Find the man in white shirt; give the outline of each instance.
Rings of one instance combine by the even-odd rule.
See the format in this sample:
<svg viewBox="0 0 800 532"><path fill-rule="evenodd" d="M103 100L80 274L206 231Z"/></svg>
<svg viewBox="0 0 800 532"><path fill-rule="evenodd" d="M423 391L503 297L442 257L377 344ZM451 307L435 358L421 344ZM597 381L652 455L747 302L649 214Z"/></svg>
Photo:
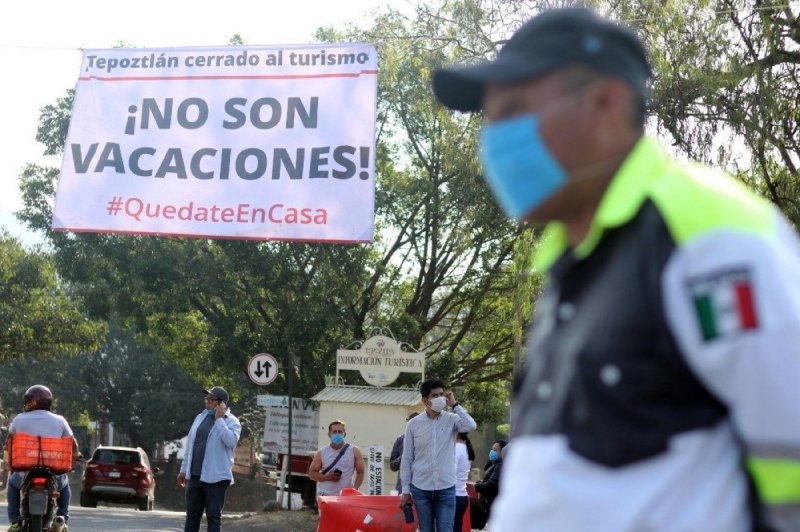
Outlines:
<svg viewBox="0 0 800 532"><path fill-rule="evenodd" d="M456 479L455 456L455 435L459 432L471 432L477 428L475 421L455 399L452 391L445 392L444 383L438 379L426 379L420 386L422 401L426 405L425 412L408 421L405 432L403 454L401 462L401 477L402 493L400 507L413 503L416 508L420 532L446 531L452 529L455 515L455 487ZM450 406L454 412L444 412L445 406Z"/></svg>

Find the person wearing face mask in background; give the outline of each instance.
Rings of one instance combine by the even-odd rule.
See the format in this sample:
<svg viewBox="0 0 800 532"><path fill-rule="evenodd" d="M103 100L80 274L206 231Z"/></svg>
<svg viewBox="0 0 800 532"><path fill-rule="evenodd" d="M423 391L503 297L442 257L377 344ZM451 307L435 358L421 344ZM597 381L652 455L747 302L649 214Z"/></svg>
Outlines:
<svg viewBox="0 0 800 532"><path fill-rule="evenodd" d="M455 490L456 478L455 455L455 437L458 432L468 433L476 429L477 425L472 417L456 400L452 391L445 391L444 383L440 379L431 378L421 382L420 391L425 411L408 422L406 426L401 464L401 508L411 503L416 509L420 532L448 532L452 530L455 518L456 503ZM452 412L445 411L445 406L451 407Z"/></svg>
<svg viewBox="0 0 800 532"><path fill-rule="evenodd" d="M432 89L441 103L455 110L484 112L479 151L488 184L506 215L523 224L546 225L533 257L535 270L547 274L547 286L536 302L535 319L528 335L524 372L514 384L511 412L511 443L489 527L494 532L529 530L554 531L672 532L678 530L800 530L800 387L800 240L781 210L737 181L703 165L678 160L645 132L651 68L644 45L634 29L583 7L544 10L515 31L494 60L435 70Z"/></svg>
<svg viewBox="0 0 800 532"><path fill-rule="evenodd" d="M331 439L331 443L321 448L315 455L309 467L309 477L317 483L317 490L318 496L337 496L343 488L351 488L359 489L363 481L365 472L362 454L359 448L349 443L345 443L346 433L346 425L344 421L336 420L329 424L328 435Z"/></svg>
<svg viewBox="0 0 800 532"><path fill-rule="evenodd" d="M399 434L394 443L390 456L389 466L392 471L399 472L403 452L404 432ZM398 474L395 488L399 495L401 491L401 482L400 475ZM406 422L419 415L419 412L411 412L406 418Z"/></svg>
<svg viewBox="0 0 800 532"><path fill-rule="evenodd" d="M205 410L197 415L189 431L184 459L177 480L179 487L185 488L186 514L184 532L198 532L204 510L208 521L207 532L217 532L221 530L221 516L227 489L233 482L232 470L234 462L234 454L241 432L241 424L228 408L229 394L223 387L215 386L207 390L203 390Z"/></svg>
<svg viewBox="0 0 800 532"><path fill-rule="evenodd" d="M463 528L463 519L466 512L469 507L469 500L467 489L467 481L471 467L471 463L475 458L475 453L470 439L467 433L459 432L456 436L455 453L456 475L456 484L455 488L456 500L456 507L454 524L453 529L454 532L461 532Z"/></svg>
<svg viewBox="0 0 800 532"><path fill-rule="evenodd" d="M480 495L486 512L487 522L491 515L491 508L494 501L498 494L502 468L503 460L503 450L507 444L506 440L500 439L494 442L489 452L489 462L486 466L483 479L475 484L475 489Z"/></svg>

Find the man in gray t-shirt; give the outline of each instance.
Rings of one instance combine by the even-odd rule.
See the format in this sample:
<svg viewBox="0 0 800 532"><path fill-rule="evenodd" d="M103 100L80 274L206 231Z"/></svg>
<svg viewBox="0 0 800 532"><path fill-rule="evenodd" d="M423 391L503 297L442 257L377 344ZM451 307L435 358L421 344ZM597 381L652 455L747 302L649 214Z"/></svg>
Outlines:
<svg viewBox="0 0 800 532"><path fill-rule="evenodd" d="M318 496L327 496L338 495L343 488L351 488L359 489L363 481L365 472L363 458L361 451L358 447L345 442L346 434L346 423L341 420L335 420L329 424L328 436L331 440L331 443L319 449L313 458L308 471L310 478L317 483Z"/></svg>
<svg viewBox="0 0 800 532"><path fill-rule="evenodd" d="M24 394L23 412L17 415L9 426L9 434L24 433L41 436L56 437L73 436L72 430L65 418L50 412L53 398L52 393L47 387L40 385L31 386ZM7 489L8 517L12 525L8 532L13 532L20 529L20 493L24 472L15 472L10 476ZM59 493L57 515L63 516L65 520L69 520L69 505L71 494L67 474L56 476ZM80 457L77 441L73 438L73 456Z"/></svg>

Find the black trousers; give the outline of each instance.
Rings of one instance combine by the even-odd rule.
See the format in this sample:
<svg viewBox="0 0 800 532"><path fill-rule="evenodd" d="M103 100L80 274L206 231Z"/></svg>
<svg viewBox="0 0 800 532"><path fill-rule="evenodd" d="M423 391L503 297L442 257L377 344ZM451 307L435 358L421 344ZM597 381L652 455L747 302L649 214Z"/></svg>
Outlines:
<svg viewBox="0 0 800 532"><path fill-rule="evenodd" d="M454 525L453 532L461 532L463 529L463 522L464 516L468 508L469 502L468 496L456 496L456 507Z"/></svg>
<svg viewBox="0 0 800 532"><path fill-rule="evenodd" d="M201 482L198 477L187 478L186 491L186 516L184 532L199 532L201 520L204 510L207 518L208 532L219 532L221 528L221 516L226 492L231 480L225 480L214 483Z"/></svg>

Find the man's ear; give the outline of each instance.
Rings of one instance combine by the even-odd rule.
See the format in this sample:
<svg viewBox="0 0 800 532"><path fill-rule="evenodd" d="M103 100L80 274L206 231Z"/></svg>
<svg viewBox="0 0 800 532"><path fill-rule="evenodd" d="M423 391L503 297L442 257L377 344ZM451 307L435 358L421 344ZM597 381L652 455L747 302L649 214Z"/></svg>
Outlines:
<svg viewBox="0 0 800 532"><path fill-rule="evenodd" d="M590 90L584 116L593 135L593 140L596 144L595 148L605 153L618 150L621 142L624 143L627 136L631 134L632 114L634 98L633 90L621 79L606 77L595 84Z"/></svg>

